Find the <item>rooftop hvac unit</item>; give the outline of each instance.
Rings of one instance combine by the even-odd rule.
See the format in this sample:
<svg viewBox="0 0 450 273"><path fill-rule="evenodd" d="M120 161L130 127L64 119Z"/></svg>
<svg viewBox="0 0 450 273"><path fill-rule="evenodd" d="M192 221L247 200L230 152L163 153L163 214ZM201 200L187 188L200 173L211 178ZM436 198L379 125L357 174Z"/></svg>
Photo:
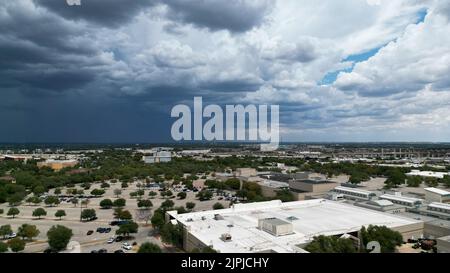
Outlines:
<svg viewBox="0 0 450 273"><path fill-rule="evenodd" d="M231 242L232 240L232 236L230 234L226 233L221 235L220 239L225 242Z"/></svg>

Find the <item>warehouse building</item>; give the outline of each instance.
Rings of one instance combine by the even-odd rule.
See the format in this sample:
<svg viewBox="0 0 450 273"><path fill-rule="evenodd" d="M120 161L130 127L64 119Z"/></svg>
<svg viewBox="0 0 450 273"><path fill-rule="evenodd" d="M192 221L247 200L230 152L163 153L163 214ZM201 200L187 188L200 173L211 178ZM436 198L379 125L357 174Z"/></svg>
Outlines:
<svg viewBox="0 0 450 273"><path fill-rule="evenodd" d="M450 203L450 192L441 189L435 188L425 188L425 197L426 201L430 202L449 203Z"/></svg>
<svg viewBox="0 0 450 273"><path fill-rule="evenodd" d="M393 194L395 195L389 194L385 194L380 196L380 199L388 200L395 204L401 205L410 208L418 208L422 205L424 200L416 198L403 196L399 194Z"/></svg>
<svg viewBox="0 0 450 273"><path fill-rule="evenodd" d="M357 237L361 227L372 225L386 226L401 233L405 239L422 236L424 225L422 221L358 207L351 205L323 199L314 200L300 201L284 203L278 200L266 202L243 204L236 204L228 209L179 214L175 211L167 212L166 219L174 224L180 224L183 228L184 240L183 244L186 251L190 251L196 248L200 249L208 246L222 253L295 253L304 252L303 247L319 235L353 236Z"/></svg>
<svg viewBox="0 0 450 273"><path fill-rule="evenodd" d="M359 201L368 201L375 197L377 195L376 194L370 191L354 188L339 186L333 189L331 193L332 198L336 198L336 196L341 196L345 199Z"/></svg>
<svg viewBox="0 0 450 273"><path fill-rule="evenodd" d="M64 168L73 167L75 167L78 163L78 161L76 160L56 160L50 159L45 161L39 162L37 162L37 165L39 168L48 167L56 171L58 171Z"/></svg>

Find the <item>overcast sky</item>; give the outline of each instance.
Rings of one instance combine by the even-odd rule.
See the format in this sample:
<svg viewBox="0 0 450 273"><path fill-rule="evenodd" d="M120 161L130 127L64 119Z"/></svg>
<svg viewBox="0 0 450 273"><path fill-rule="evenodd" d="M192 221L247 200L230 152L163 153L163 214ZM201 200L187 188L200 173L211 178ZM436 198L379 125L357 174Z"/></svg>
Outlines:
<svg viewBox="0 0 450 273"><path fill-rule="evenodd" d="M82 6L69 6L62 0L15 0L0 2L0 142L170 142L171 108L178 103L192 103L194 96L203 96L205 103L228 104L280 104L281 138L286 141L450 141L450 0L249 0L81 0Z"/></svg>

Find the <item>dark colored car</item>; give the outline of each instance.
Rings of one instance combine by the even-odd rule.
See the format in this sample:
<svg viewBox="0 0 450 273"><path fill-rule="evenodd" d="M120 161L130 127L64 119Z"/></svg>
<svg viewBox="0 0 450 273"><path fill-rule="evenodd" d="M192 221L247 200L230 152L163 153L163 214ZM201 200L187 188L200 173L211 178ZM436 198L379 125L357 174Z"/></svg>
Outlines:
<svg viewBox="0 0 450 273"><path fill-rule="evenodd" d="M104 232L107 233L111 232L111 228L106 228L105 227Z"/></svg>
<svg viewBox="0 0 450 273"><path fill-rule="evenodd" d="M89 230L87 233L87 236L91 235L95 232L93 230Z"/></svg>
<svg viewBox="0 0 450 273"><path fill-rule="evenodd" d="M114 253L124 253L124 251L122 250L118 250L114 251Z"/></svg>
<svg viewBox="0 0 450 273"><path fill-rule="evenodd" d="M115 240L117 242L121 242L123 239L123 237L121 236L117 236Z"/></svg>
<svg viewBox="0 0 450 273"><path fill-rule="evenodd" d="M97 251L99 252L97 253L108 253L107 249L101 249Z"/></svg>
<svg viewBox="0 0 450 273"><path fill-rule="evenodd" d="M59 252L50 248L48 248L44 250L43 253L47 253L45 254L52 253L57 253Z"/></svg>
<svg viewBox="0 0 450 273"><path fill-rule="evenodd" d="M112 221L112 223L111 221L109 225L113 226L117 226L119 222L120 221Z"/></svg>
<svg viewBox="0 0 450 273"><path fill-rule="evenodd" d="M100 233L104 233L104 228L99 227L99 229L98 227L96 231Z"/></svg>
<svg viewBox="0 0 450 273"><path fill-rule="evenodd" d="M98 253L98 251L97 250L93 250L89 253Z"/></svg>

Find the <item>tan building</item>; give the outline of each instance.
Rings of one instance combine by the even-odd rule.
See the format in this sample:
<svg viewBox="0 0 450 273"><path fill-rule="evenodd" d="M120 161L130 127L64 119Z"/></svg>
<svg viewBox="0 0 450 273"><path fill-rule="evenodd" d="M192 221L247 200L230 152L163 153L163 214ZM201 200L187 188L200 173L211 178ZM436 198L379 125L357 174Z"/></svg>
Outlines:
<svg viewBox="0 0 450 273"><path fill-rule="evenodd" d="M48 161L38 162L37 165L39 168L48 167L56 171L58 171L64 168L73 167L77 165L79 161L75 160L46 160Z"/></svg>
<svg viewBox="0 0 450 273"><path fill-rule="evenodd" d="M303 179L305 180L293 180L289 181L289 188L296 196L298 200L307 200L313 198L323 197L325 195L330 191L339 186L339 183L333 181L325 180Z"/></svg>
<svg viewBox="0 0 450 273"><path fill-rule="evenodd" d="M425 199L430 202L449 203L450 203L450 192L441 189L435 188L425 188Z"/></svg>

